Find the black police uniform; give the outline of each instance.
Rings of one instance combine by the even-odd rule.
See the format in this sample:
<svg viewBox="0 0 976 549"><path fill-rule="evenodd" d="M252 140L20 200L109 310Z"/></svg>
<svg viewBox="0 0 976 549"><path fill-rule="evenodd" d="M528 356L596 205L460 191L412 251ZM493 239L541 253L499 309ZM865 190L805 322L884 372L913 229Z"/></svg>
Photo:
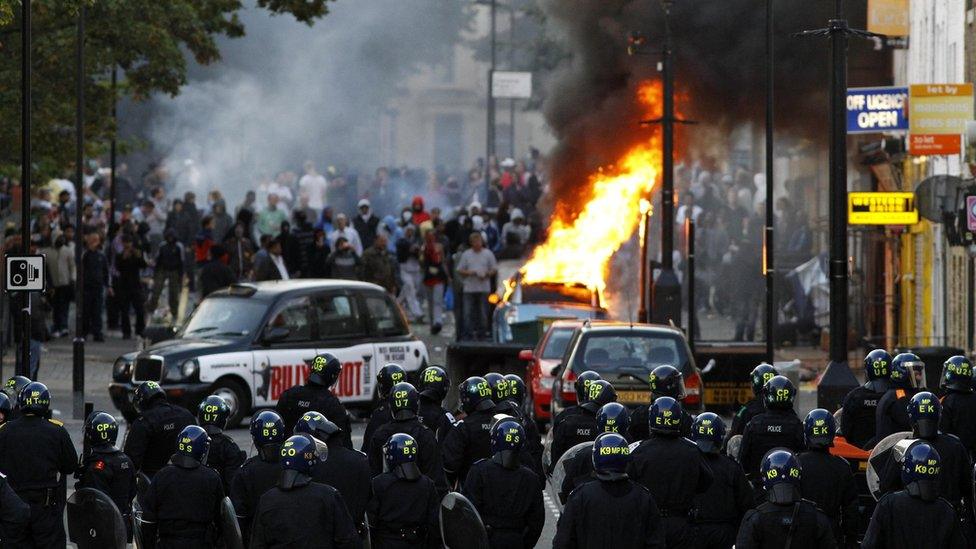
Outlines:
<svg viewBox="0 0 976 549"><path fill-rule="evenodd" d="M490 459L484 459L473 464L467 475L462 492L475 506L488 530L490 544L493 549L522 548L533 548L540 537L545 521L545 511L542 494L538 487L536 473L524 466L513 469L509 469Z"/></svg>
<svg viewBox="0 0 976 549"><path fill-rule="evenodd" d="M848 442L860 448L869 448L868 444L874 440L876 435L876 409L881 399L890 387L890 381L882 379L878 379L866 383L851 390L845 397L842 404L841 431Z"/></svg>
<svg viewBox="0 0 976 549"><path fill-rule="evenodd" d="M178 465L171 464L158 471L153 478L145 495L141 497L144 520L155 523L158 537L157 549L189 549L213 547L215 537L215 525L220 515L220 504L224 497L222 482L219 475L213 470L201 464L187 460Z"/></svg>
<svg viewBox="0 0 976 549"><path fill-rule="evenodd" d="M90 488L96 489L106 494L111 498L122 515L127 526L128 532L131 538L131 511L132 501L136 494L136 469L130 458L118 448L110 445L101 445L92 449L88 454L83 456L80 469L77 474L78 481L75 485L75 489Z"/></svg>
<svg viewBox="0 0 976 549"><path fill-rule="evenodd" d="M593 471L591 452L581 452L571 458L564 461L564 465L565 475L558 494L561 503L565 504L573 490L585 483L596 480Z"/></svg>
<svg viewBox="0 0 976 549"><path fill-rule="evenodd" d="M731 426L728 433L728 437L742 434L746 426L752 419L765 411L764 403L760 397L754 397L745 403L737 412L733 417Z"/></svg>
<svg viewBox="0 0 976 549"><path fill-rule="evenodd" d="M707 490L696 497L694 520L695 535L699 549L729 549L734 545L737 532L742 518L746 512L756 505L756 496L740 465L725 454L704 454L705 460L713 474L713 481Z"/></svg>
<svg viewBox="0 0 976 549"><path fill-rule="evenodd" d="M394 420L381 426L373 433L373 437L369 446L370 450L367 455L369 459L370 467L373 477L383 472L383 446L391 436L397 433L404 433L410 435L416 440L418 447L417 465L423 474L433 480L442 494L447 493L448 485L439 445L433 432L422 424L418 417L402 420Z"/></svg>
<svg viewBox="0 0 976 549"><path fill-rule="evenodd" d="M972 465L969 458L969 453L957 437L940 432L936 437L923 440L937 451L941 459L941 472L939 476L939 495L947 500L958 509L961 501L966 501L966 508L971 509L973 480L972 475ZM901 464L889 460L886 464L880 477L880 489L882 493L888 493L902 488L901 471Z"/></svg>
<svg viewBox="0 0 976 549"><path fill-rule="evenodd" d="M654 499L646 488L628 479L608 481L601 480L585 483L572 492L559 518L553 543L553 549L600 548L631 548L664 549L665 543L660 514Z"/></svg>
<svg viewBox="0 0 976 549"><path fill-rule="evenodd" d="M327 441L328 447L328 457L326 461L318 463L313 472L313 481L334 487L340 493L355 524L358 532L365 533L365 527L364 518L371 495L370 488L372 476L367 456L359 451L343 447L340 437L336 436L331 440Z"/></svg>
<svg viewBox="0 0 976 549"><path fill-rule="evenodd" d="M650 438L649 421L649 413L650 405L642 405L633 410L631 417L631 422L628 431L628 439L633 442L642 441ZM691 437L691 427L695 419L683 409L681 410L680 435L687 438Z"/></svg>
<svg viewBox="0 0 976 549"><path fill-rule="evenodd" d="M454 419L453 415L441 406L440 402L430 398L421 393L419 415L424 425L433 431L438 441L443 441L447 434L454 424Z"/></svg>
<svg viewBox="0 0 976 549"><path fill-rule="evenodd" d="M735 549L782 549L788 546L792 549L832 549L837 547L831 532L829 519L809 501L802 500L791 504L779 504L764 502L756 508L747 512L742 521L736 540Z"/></svg>
<svg viewBox="0 0 976 549"><path fill-rule="evenodd" d="M249 541L253 517L256 511L261 496L275 485L281 470L280 463L280 444L269 444L259 449L258 454L247 459L231 482L230 497L235 509L245 542Z"/></svg>
<svg viewBox="0 0 976 549"><path fill-rule="evenodd" d="M294 549L307 547L347 549L357 549L361 547L360 539L342 497L335 488L307 480L285 490L278 486L273 487L261 497L253 523L251 549L290 548Z"/></svg>
<svg viewBox="0 0 976 549"><path fill-rule="evenodd" d="M138 471L141 471L151 478L166 465L176 449L177 437L185 427L196 423L194 416L184 408L170 404L158 396L141 415L131 424L125 439L123 450L130 458Z"/></svg>
<svg viewBox="0 0 976 549"><path fill-rule="evenodd" d="M830 520L835 541L839 547L851 547L856 545L859 528L858 494L850 464L842 457L831 455L827 449L813 449L796 455L802 470L800 491L803 498L814 503Z"/></svg>
<svg viewBox="0 0 976 549"><path fill-rule="evenodd" d="M70 437L60 421L25 413L19 418L0 425L0 470L7 475L7 482L21 500L30 506L30 522L15 539L8 534L8 541L15 547L65 547L66 537L62 517L65 501L65 479L77 469L78 457Z"/></svg>
<svg viewBox="0 0 976 549"><path fill-rule="evenodd" d="M868 443L872 448L874 444L893 433L912 430L908 411L908 405L916 390L896 387L886 391L877 404L875 426L875 438Z"/></svg>
<svg viewBox="0 0 976 549"><path fill-rule="evenodd" d="M506 414L515 418L522 426L525 432L525 439L520 456L522 464L528 467L544 482L545 478L545 473L542 467L544 449L538 427L533 419L527 416L521 408L512 401L506 400L496 406L496 413Z"/></svg>
<svg viewBox="0 0 976 549"><path fill-rule="evenodd" d="M372 496L368 503L368 510L371 544L374 549L398 549L439 547L439 514L440 494L433 481L424 474L414 480L401 479L391 472L387 472L374 477L371 482Z"/></svg>
<svg viewBox="0 0 976 549"><path fill-rule="evenodd" d="M652 434L651 438L644 441L631 453L631 461L627 468L628 476L648 489L657 504L666 543L669 548L694 547L694 533L689 525L690 515L694 505L696 494L704 493L713 481L713 473L696 445L683 437Z"/></svg>
<svg viewBox="0 0 976 549"><path fill-rule="evenodd" d="M478 460L490 457L490 430L494 408L488 410L472 412L463 419L456 423L448 433L441 445L443 467L448 477L449 482L457 481L463 483L469 467Z"/></svg>
<svg viewBox="0 0 976 549"><path fill-rule="evenodd" d="M744 431L740 449L739 460L746 474L751 478L758 474L761 460L768 451L776 447L785 448L797 453L805 447L803 423L796 415L792 408L787 409L770 409L754 417L747 425Z"/></svg>
<svg viewBox="0 0 976 549"><path fill-rule="evenodd" d="M560 457L568 450L579 443L594 440L599 431L596 422L596 413L580 407L578 412L564 416L562 421L554 423L553 436L550 450L551 460L549 473L551 474Z"/></svg>
<svg viewBox="0 0 976 549"><path fill-rule="evenodd" d="M283 392L276 405L276 410L283 420L287 436L291 435L298 419L308 411L318 411L343 431L343 444L348 448L353 449L351 437L351 423L345 408L329 388L315 383L310 382L303 385L296 385Z"/></svg>
<svg viewBox="0 0 976 549"><path fill-rule="evenodd" d="M966 547L967 545L958 526L958 515L950 503L941 497L929 502L912 496L904 489L883 496L877 503L861 544L861 549L953 549Z"/></svg>
<svg viewBox="0 0 976 549"><path fill-rule="evenodd" d="M222 432L208 432L211 438L211 443L206 464L221 476L225 493L229 493L231 482L242 466L246 458L246 454L229 436Z"/></svg>
<svg viewBox="0 0 976 549"><path fill-rule="evenodd" d="M12 540L23 539L31 514L30 506L19 497L10 486L5 475L0 472L0 546L4 540Z"/></svg>
<svg viewBox="0 0 976 549"><path fill-rule="evenodd" d="M971 457L976 458L976 392L968 392L958 391L950 388L942 399L942 411L940 427L944 433L955 435L970 452Z"/></svg>
<svg viewBox="0 0 976 549"><path fill-rule="evenodd" d="M363 453L369 455L374 433L380 427L391 422L392 418L389 403L386 399L383 399L371 414L363 435L363 441L361 449ZM380 444L384 443L385 439Z"/></svg>

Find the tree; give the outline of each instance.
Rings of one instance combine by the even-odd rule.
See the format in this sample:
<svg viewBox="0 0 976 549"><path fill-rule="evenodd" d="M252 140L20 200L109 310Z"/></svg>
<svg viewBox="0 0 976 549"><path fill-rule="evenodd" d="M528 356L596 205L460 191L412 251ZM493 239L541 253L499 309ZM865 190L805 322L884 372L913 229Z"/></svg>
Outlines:
<svg viewBox="0 0 976 549"><path fill-rule="evenodd" d="M244 8L240 0L32 0L32 153L39 177L55 175L73 163L74 151L75 81L75 50L77 17L83 3L86 9L85 61L86 153L95 154L103 150L116 131L110 113L114 98L109 82L112 69L118 66L121 76L116 94L142 100L155 93L178 94L187 77L187 55L205 66L221 59L216 40L222 36L233 38L243 36L246 31L237 14ZM21 3L14 0L0 0L0 119L4 127L0 135L0 173L18 173L20 161L21 71ZM309 26L328 13L328 0L258 0L257 5L276 14L289 14Z"/></svg>

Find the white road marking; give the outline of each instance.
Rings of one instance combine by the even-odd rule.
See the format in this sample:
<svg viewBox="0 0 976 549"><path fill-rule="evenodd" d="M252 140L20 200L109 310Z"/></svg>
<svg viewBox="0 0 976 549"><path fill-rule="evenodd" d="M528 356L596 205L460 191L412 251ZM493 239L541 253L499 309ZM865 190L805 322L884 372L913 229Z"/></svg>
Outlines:
<svg viewBox="0 0 976 549"><path fill-rule="evenodd" d="M554 518L558 519L560 515L560 511L558 507L550 495L547 489L543 491L544 502L546 506L549 510Z"/></svg>

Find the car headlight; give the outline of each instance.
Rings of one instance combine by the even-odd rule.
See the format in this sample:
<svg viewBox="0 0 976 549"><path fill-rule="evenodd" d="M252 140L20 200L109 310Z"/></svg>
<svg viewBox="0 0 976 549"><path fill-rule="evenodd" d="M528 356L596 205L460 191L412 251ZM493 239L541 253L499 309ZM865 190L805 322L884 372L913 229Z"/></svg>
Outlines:
<svg viewBox="0 0 976 549"><path fill-rule="evenodd" d="M128 376L131 363L127 361L123 358L118 358L115 362L113 366L113 377L118 378L122 378Z"/></svg>
<svg viewBox="0 0 976 549"><path fill-rule="evenodd" d="M184 378L189 378L194 376L198 372L199 368L199 364L197 359L190 359L183 362L180 366L180 372Z"/></svg>

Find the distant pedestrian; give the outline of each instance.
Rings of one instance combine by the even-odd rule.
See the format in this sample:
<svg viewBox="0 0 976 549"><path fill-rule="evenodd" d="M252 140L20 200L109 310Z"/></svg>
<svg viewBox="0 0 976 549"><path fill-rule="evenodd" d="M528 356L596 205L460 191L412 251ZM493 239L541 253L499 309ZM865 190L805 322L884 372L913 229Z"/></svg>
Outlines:
<svg viewBox="0 0 976 549"><path fill-rule="evenodd" d="M449 274L446 264L447 253L444 244L437 240L437 233L434 229L424 234L424 243L421 249L421 253L423 273L423 283L427 291L428 311L432 334L437 334L442 330L445 289L450 280Z"/></svg>
<svg viewBox="0 0 976 549"><path fill-rule="evenodd" d="M253 267L254 256L255 252L253 241L248 237L248 233L244 224L239 222L233 227L232 233L224 243L224 247L228 254L228 265L233 273L236 281L246 279Z"/></svg>
<svg viewBox="0 0 976 549"><path fill-rule="evenodd" d="M331 245L333 249L337 249L337 240L342 237L348 242L357 257L362 255L363 251L363 244L357 231L353 228L348 226L348 220L347 215L339 213L335 219L335 228L328 236Z"/></svg>
<svg viewBox="0 0 976 549"><path fill-rule="evenodd" d="M175 230L167 229L164 242L159 247L154 261L153 282L152 289L148 305L151 315L156 309L165 284L168 294L169 312L174 321L179 320L179 306L184 274L185 256L183 245L177 239Z"/></svg>
<svg viewBox="0 0 976 549"><path fill-rule="evenodd" d="M496 260L492 252L485 248L481 233L473 232L469 237L469 243L471 247L462 253L457 265L457 272L462 278L463 302L465 338L474 339L481 337L488 337L489 331L487 324L488 316L487 308L488 302L488 295L491 290L491 280L497 270Z"/></svg>
<svg viewBox="0 0 976 549"><path fill-rule="evenodd" d="M102 330L102 311L104 307L105 292L109 282L109 266L107 258L101 248L102 243L100 234L93 232L86 235L86 250L82 257L83 285L83 327L82 334L85 338L90 334L95 342L104 342L104 336Z"/></svg>
<svg viewBox="0 0 976 549"><path fill-rule="evenodd" d="M361 280L379 285L392 295L396 293L398 285L398 269L393 257L387 250L386 236L381 234L374 237L371 246L364 251L362 258L362 275Z"/></svg>
<svg viewBox="0 0 976 549"><path fill-rule="evenodd" d="M218 244L210 248L209 252L210 256L209 261L202 266L200 270L200 275L201 283L200 287L201 293L201 298L205 298L212 293L220 289L225 288L236 282L236 278L233 272L229 266L225 264L227 254L223 246Z"/></svg>
<svg viewBox="0 0 976 549"><path fill-rule="evenodd" d="M262 254L255 262L255 281L276 280L286 280L290 279L289 273L284 261L282 254L282 241L279 237L270 240L266 249L267 254Z"/></svg>
<svg viewBox="0 0 976 549"><path fill-rule="evenodd" d="M372 246L373 241L376 237L380 220L372 211L369 199L361 199L358 204L358 214L353 221L353 226L360 236L364 249Z"/></svg>
<svg viewBox="0 0 976 549"><path fill-rule="evenodd" d="M360 273L360 260L353 249L350 243L344 238L340 237L336 241L332 252L326 262L329 274L329 278L353 280L358 280Z"/></svg>
<svg viewBox="0 0 976 549"><path fill-rule="evenodd" d="M123 339L131 339L132 331L130 317L130 309L135 315L135 334L141 336L145 326L145 312L144 305L145 299L141 279L141 271L148 266L141 251L134 246L134 241L131 235L123 234L122 239L123 250L115 258L115 267L116 273L113 278L111 290L116 300L120 316L120 325Z"/></svg>

